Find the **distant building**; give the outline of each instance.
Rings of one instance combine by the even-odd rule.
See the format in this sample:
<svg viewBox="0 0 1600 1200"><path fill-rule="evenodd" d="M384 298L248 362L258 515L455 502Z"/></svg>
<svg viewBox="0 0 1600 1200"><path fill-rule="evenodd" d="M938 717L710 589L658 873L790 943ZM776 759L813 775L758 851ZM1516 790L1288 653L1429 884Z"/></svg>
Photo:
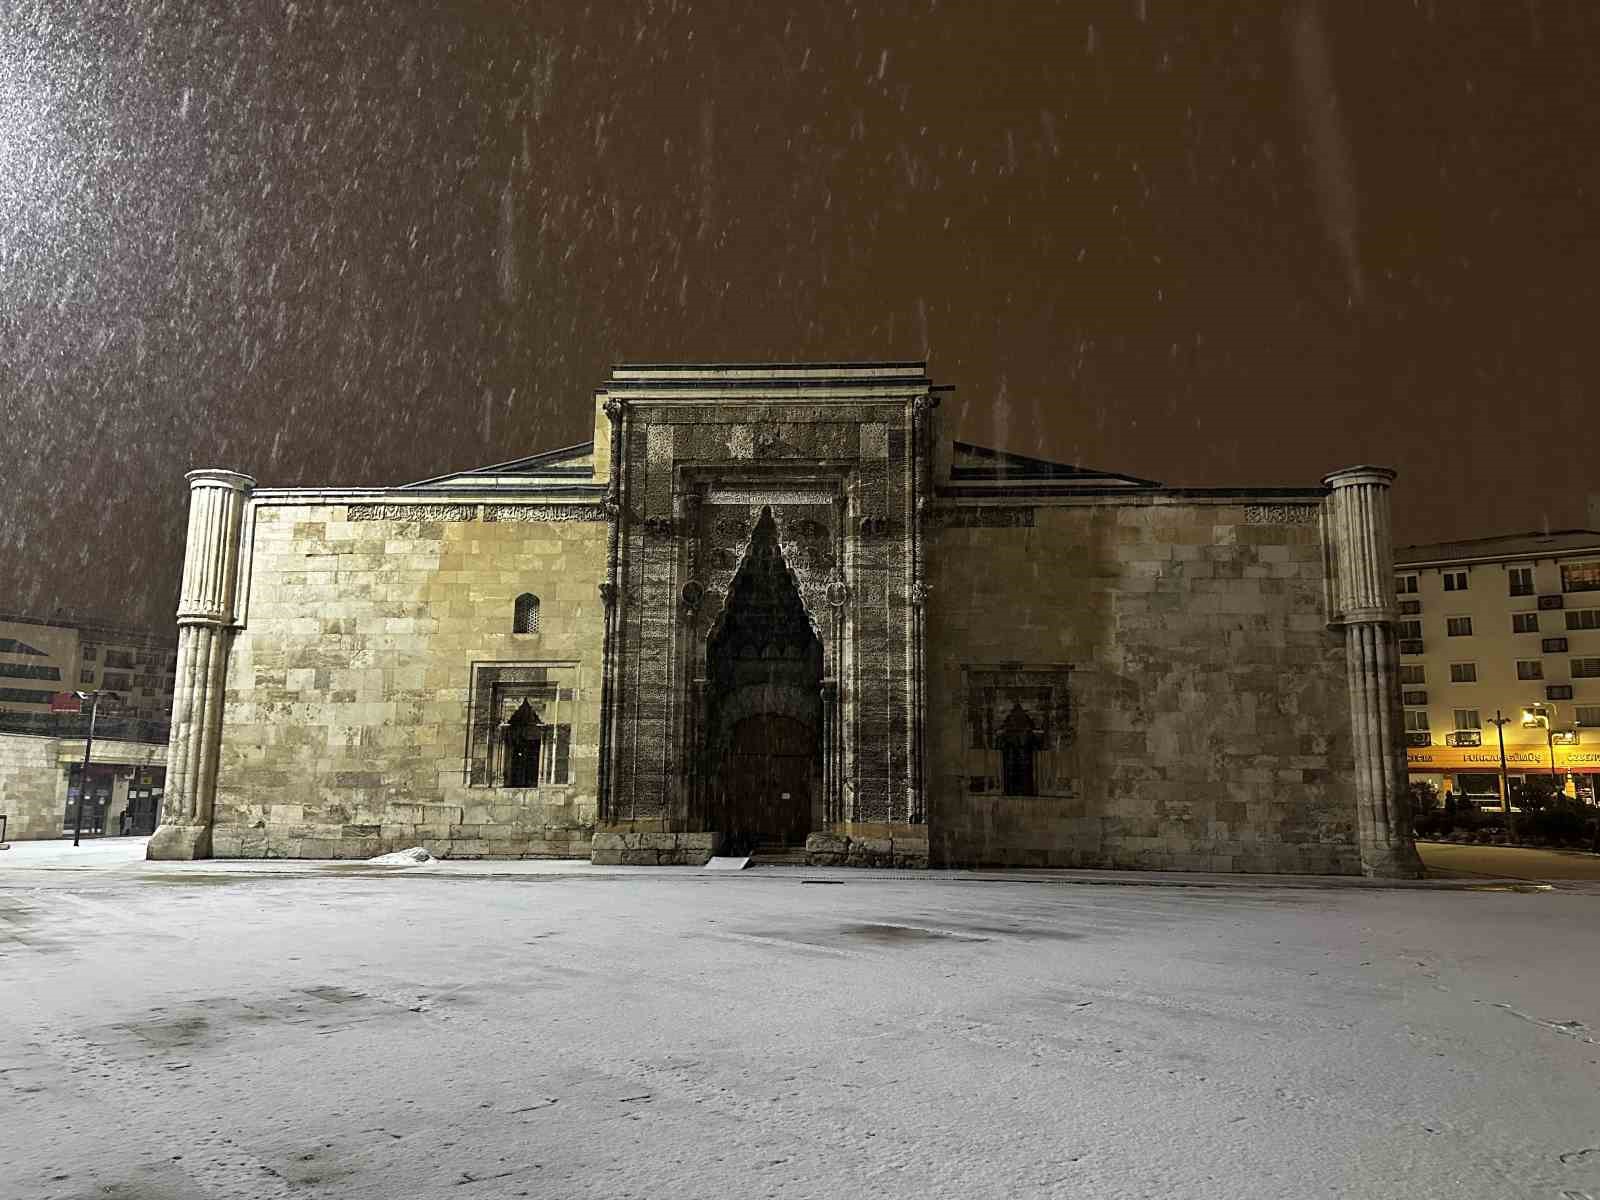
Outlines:
<svg viewBox="0 0 1600 1200"><path fill-rule="evenodd" d="M967 444L939 430L937 389L919 363L618 367L592 401L593 442L393 488L264 488L232 471L193 471L168 786L150 857L363 857L419 843L452 857L592 855L598 863L701 863L720 850L774 849L820 864L1090 866L1415 875L1395 664L1388 470L1362 466L1289 488L1188 489Z"/></svg>
<svg viewBox="0 0 1600 1200"><path fill-rule="evenodd" d="M1600 767L1600 531L1569 530L1550 533L1528 533L1396 548L1395 563L1399 620L1400 678L1410 776L1482 802L1499 800L1500 756L1495 716L1510 719L1503 726L1508 780L1513 794L1528 776L1554 774L1580 796L1593 801Z"/></svg>
<svg viewBox="0 0 1600 1200"><path fill-rule="evenodd" d="M51 712L51 697L59 693L93 689L117 693L118 704L100 709L82 813L84 833L152 833L165 782L165 761L176 660L175 638L105 622L0 614L0 814L5 815L7 839L49 838L71 832L76 817L89 715Z"/></svg>
<svg viewBox="0 0 1600 1200"><path fill-rule="evenodd" d="M49 713L50 697L57 692L94 689L118 693L120 716L134 719L167 721L171 710L176 664L176 638L171 634L97 621L57 617L49 619L0 612L0 713Z"/></svg>

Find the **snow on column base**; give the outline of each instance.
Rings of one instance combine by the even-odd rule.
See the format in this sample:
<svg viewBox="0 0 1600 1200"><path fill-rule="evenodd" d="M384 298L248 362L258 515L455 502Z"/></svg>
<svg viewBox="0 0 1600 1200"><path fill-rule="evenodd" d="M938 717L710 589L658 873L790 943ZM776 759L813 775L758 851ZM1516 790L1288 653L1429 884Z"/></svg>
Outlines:
<svg viewBox="0 0 1600 1200"><path fill-rule="evenodd" d="M210 827L169 824L162 824L152 836L147 846L146 859L153 861L169 861L207 859L212 857L212 835Z"/></svg>
<svg viewBox="0 0 1600 1200"><path fill-rule="evenodd" d="M1367 877L1380 878L1418 879L1425 877L1425 870L1414 845L1409 842L1399 846L1385 847L1367 847L1362 849L1362 874Z"/></svg>

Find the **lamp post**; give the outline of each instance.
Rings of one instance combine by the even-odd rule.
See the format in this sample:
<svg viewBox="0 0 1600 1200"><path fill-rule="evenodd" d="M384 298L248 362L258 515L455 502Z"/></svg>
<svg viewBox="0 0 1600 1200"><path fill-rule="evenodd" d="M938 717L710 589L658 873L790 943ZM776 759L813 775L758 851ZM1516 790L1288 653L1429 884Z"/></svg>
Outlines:
<svg viewBox="0 0 1600 1200"><path fill-rule="evenodd" d="M1502 803L1502 811L1506 820L1508 837L1514 838L1515 827L1510 804L1507 780L1507 766L1504 743L1503 726L1512 719L1502 715L1501 711L1497 709L1494 717L1488 719L1497 727L1500 761L1500 788Z"/></svg>
<svg viewBox="0 0 1600 1200"><path fill-rule="evenodd" d="M84 758L80 778L79 795L75 811L73 847L80 846L81 827L85 795L89 785L89 771L91 760L93 739L99 701L103 694L115 702L115 693L95 691L79 691L75 693L79 701L88 700L91 704L90 720L86 741Z"/></svg>
<svg viewBox="0 0 1600 1200"><path fill-rule="evenodd" d="M1562 790L1554 752L1553 731L1553 706L1541 703L1534 703L1525 708L1522 724L1526 728L1533 728L1542 725L1547 735L1547 745L1550 757L1550 769L1554 793L1559 794Z"/></svg>

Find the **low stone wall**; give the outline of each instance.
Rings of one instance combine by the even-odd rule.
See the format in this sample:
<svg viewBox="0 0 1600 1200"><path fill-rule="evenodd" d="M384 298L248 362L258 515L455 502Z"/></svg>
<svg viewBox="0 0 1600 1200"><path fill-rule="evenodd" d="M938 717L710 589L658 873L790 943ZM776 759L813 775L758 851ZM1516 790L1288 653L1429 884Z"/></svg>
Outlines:
<svg viewBox="0 0 1600 1200"><path fill-rule="evenodd" d="M1362 872L1352 813L1322 813L1319 822L1303 820L1303 807L1219 803L1218 811L1234 820L1198 819L1175 803L1143 798L1136 789L1129 789L1114 815L1091 815L1082 801L1052 801L1029 797L961 797L937 807L933 824L933 863L944 868L1008 867L1346 875Z"/></svg>
<svg viewBox="0 0 1600 1200"><path fill-rule="evenodd" d="M592 836L591 861L596 865L703 865L721 849L721 834L713 832L676 832L635 831L622 828L601 829Z"/></svg>
<svg viewBox="0 0 1600 1200"><path fill-rule="evenodd" d="M0 812L7 815L6 839L19 840L62 837L64 788L58 789L58 742L56 738L6 733L0 735Z"/></svg>
<svg viewBox="0 0 1600 1200"><path fill-rule="evenodd" d="M479 814L456 805L429 803L391 803L383 807L380 821L334 824L306 819L313 815L297 805L272 805L273 820L250 826L219 826L213 832L213 856L217 858L292 858L358 860L422 845L439 859L514 859L581 858L587 856L592 828L577 824L556 825L473 823L466 819Z"/></svg>
<svg viewBox="0 0 1600 1200"><path fill-rule="evenodd" d="M929 866L929 842L926 834L897 835L893 832L880 836L822 833L809 834L806 843L806 858L809 865L819 866L884 867L923 869Z"/></svg>

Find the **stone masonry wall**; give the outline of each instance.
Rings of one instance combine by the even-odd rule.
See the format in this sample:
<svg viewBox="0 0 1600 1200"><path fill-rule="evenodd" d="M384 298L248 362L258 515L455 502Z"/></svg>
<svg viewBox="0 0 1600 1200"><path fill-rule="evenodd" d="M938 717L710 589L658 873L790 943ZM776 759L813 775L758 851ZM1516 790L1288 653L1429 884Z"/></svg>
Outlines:
<svg viewBox="0 0 1600 1200"><path fill-rule="evenodd" d="M603 622L597 585L605 576L606 523L576 518L568 505L555 520L531 520L503 504L365 507L353 521L347 504L291 504L262 499L252 505L245 624L233 641L229 662L213 847L217 857L365 857L418 844L452 857L586 856L595 820ZM570 724L571 784L512 789L468 784L468 724L474 663L575 663L575 694L560 720ZM514 600L527 591L540 599L540 633L513 634Z"/></svg>
<svg viewBox="0 0 1600 1200"><path fill-rule="evenodd" d="M58 794L58 780L61 775L57 759L59 742L56 738L0 733L0 813L7 814L6 841L59 837L62 833L64 787Z"/></svg>
<svg viewBox="0 0 1600 1200"><path fill-rule="evenodd" d="M1324 558L1317 504L1220 503L1171 497L1146 497L1089 505L1037 506L1026 521L946 520L930 537L929 663L930 853L934 865L975 863L1222 871L1358 873L1349 700L1342 635L1325 627ZM1069 683L1071 731L1049 761L1049 795L1007 796L995 783L1004 773L996 751L973 748L971 668L988 666L1003 680L1008 667L1060 664Z"/></svg>

